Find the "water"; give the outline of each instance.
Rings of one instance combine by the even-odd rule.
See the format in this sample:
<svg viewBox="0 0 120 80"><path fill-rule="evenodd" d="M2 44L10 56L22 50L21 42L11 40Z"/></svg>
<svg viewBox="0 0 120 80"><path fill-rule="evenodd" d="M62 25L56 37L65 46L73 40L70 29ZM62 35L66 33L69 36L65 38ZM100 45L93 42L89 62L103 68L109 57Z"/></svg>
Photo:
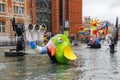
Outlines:
<svg viewBox="0 0 120 80"><path fill-rule="evenodd" d="M47 55L45 55L35 54L32 50L28 48L27 50L30 54L23 57L5 57L4 54L5 51L9 50L9 47L6 47L0 48L0 80L120 80L120 57L120 49L119 51L120 46L118 44L117 48L117 51L114 56L109 53L109 49L108 51L105 50L109 47L107 46L102 46L102 48L100 49L91 49L84 47L87 45L83 44L79 45L81 46L76 46L72 47L73 51L78 57L79 58L75 61L71 61L70 64L64 65L56 64L52 64L49 59Z"/></svg>

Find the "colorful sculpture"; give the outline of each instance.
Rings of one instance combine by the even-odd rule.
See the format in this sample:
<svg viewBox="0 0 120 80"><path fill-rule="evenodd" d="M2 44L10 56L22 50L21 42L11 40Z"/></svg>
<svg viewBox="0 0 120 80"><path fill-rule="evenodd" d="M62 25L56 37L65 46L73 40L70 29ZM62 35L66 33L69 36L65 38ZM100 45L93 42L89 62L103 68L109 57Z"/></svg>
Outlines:
<svg viewBox="0 0 120 80"><path fill-rule="evenodd" d="M83 36L87 37L88 40L89 38L88 42L89 40L88 45L89 46L92 48L101 48L101 46L100 41L98 36L98 32L104 35L108 34L108 22L106 22L105 26L100 27L100 25L98 28L99 22L100 24L99 19L95 19L97 18L94 19L90 22L91 26L91 28L78 27L77 29L78 33L83 35ZM91 34L87 35L86 30L90 31Z"/></svg>
<svg viewBox="0 0 120 80"><path fill-rule="evenodd" d="M43 41L44 41L42 45L45 46L48 42L48 41L47 29L46 25L42 25L40 26L42 33L43 31Z"/></svg>
<svg viewBox="0 0 120 80"><path fill-rule="evenodd" d="M48 54L50 58L53 62L57 62L63 64L67 63L71 60L76 60L77 58L75 54L73 52L70 46L71 46L69 39L64 35L63 34L59 34L55 36L50 39L49 41L44 47L40 47L34 43L32 39L30 37L29 41L31 48L37 52L43 54L48 53Z"/></svg>

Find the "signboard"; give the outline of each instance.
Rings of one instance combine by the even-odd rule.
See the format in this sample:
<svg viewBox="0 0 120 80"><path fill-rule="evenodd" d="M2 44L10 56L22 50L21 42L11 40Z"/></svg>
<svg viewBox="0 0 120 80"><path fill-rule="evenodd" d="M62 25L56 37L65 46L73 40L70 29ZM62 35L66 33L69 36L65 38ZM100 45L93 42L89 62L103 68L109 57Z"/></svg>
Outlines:
<svg viewBox="0 0 120 80"><path fill-rule="evenodd" d="M69 21L65 21L65 28L69 28Z"/></svg>

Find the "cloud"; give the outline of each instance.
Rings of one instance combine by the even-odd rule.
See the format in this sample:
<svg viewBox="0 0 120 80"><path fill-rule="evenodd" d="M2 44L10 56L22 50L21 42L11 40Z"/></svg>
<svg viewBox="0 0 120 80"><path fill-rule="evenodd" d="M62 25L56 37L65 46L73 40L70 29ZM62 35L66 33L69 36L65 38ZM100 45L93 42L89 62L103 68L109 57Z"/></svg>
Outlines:
<svg viewBox="0 0 120 80"><path fill-rule="evenodd" d="M111 23L115 23L115 20L117 19L115 19L117 16L120 17L120 10L119 12L120 8L120 0L83 0L83 16L91 16L93 18L99 18L101 20L107 20L113 22Z"/></svg>
<svg viewBox="0 0 120 80"><path fill-rule="evenodd" d="M116 8L120 6L120 0L115 0L111 2L110 7L111 8Z"/></svg>

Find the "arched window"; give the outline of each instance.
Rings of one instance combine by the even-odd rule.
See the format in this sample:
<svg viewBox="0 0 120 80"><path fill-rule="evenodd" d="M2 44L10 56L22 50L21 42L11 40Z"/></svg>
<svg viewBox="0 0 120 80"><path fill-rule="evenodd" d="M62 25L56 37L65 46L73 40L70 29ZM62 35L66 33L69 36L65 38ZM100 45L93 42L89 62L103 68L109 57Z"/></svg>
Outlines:
<svg viewBox="0 0 120 80"><path fill-rule="evenodd" d="M0 21L0 33L5 33L5 22Z"/></svg>

